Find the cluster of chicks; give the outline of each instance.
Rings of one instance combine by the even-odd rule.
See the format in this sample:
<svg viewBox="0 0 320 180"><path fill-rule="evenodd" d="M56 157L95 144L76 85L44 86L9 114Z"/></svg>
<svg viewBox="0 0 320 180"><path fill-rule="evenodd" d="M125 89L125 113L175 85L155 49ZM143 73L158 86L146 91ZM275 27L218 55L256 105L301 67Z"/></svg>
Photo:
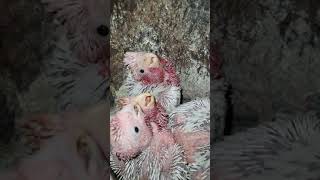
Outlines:
<svg viewBox="0 0 320 180"><path fill-rule="evenodd" d="M110 120L111 151L110 158L112 171L117 175L119 179L210 179L210 105L209 98L199 98L186 103L180 104L181 94L181 89L178 76L173 63L169 60L161 57L152 53L142 52L126 52L123 63L127 66L129 73L124 85L129 97L118 97L117 101L118 107L116 111L112 114Z"/></svg>

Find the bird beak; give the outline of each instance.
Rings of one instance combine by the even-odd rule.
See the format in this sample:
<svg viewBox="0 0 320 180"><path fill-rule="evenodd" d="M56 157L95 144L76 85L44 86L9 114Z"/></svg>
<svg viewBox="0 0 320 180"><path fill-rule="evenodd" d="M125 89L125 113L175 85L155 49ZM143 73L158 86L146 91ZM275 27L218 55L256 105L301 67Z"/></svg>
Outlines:
<svg viewBox="0 0 320 180"><path fill-rule="evenodd" d="M148 108L152 108L154 107L156 102L155 98L152 94L148 93L144 93L137 96L136 96L134 100L136 104L137 103L142 109Z"/></svg>
<svg viewBox="0 0 320 180"><path fill-rule="evenodd" d="M151 95L146 95L145 98L145 105L148 107L153 107L155 103L155 97Z"/></svg>

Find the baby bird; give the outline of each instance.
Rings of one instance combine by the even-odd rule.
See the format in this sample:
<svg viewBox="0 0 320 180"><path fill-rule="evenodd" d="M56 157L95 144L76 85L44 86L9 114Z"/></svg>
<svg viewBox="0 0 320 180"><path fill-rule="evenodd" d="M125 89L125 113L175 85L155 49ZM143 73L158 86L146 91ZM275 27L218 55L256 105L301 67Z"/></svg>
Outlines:
<svg viewBox="0 0 320 180"><path fill-rule="evenodd" d="M152 111L148 111L157 107L150 99L149 94L145 94L134 99L127 104L111 118L110 131L111 129L111 167L120 179L189 179L187 163L184 156L184 152L181 146L176 143L172 133L166 128L161 128L156 121L151 121L150 115L144 114Z"/></svg>
<svg viewBox="0 0 320 180"><path fill-rule="evenodd" d="M130 97L136 96L142 93L148 92L155 96L155 97L159 103L167 112L171 112L180 102L181 96L181 90L179 77L178 77L174 66L171 61L163 58L159 56L152 53L142 52L126 52L124 59L124 63L128 68L129 73L123 85L120 89L126 93ZM121 97L119 100L120 104L125 105L125 100L124 102Z"/></svg>
<svg viewBox="0 0 320 180"><path fill-rule="evenodd" d="M100 62L105 60L107 56L108 41L109 29L107 25L109 14L110 1L102 0L94 0L90 1L84 0L41 0L42 3L46 5L46 10L54 15L54 16L63 26L67 32L69 40L71 44L71 49L74 54L79 59L83 62L90 62L95 63Z"/></svg>
<svg viewBox="0 0 320 180"><path fill-rule="evenodd" d="M154 96L149 93L143 93L139 95L134 97L128 98L123 98L122 100L127 104L131 103L132 104L138 104L145 116L145 123L151 128L150 123L153 122L157 124L160 130L164 128L167 128L168 124L168 114L167 114L165 109L157 102Z"/></svg>

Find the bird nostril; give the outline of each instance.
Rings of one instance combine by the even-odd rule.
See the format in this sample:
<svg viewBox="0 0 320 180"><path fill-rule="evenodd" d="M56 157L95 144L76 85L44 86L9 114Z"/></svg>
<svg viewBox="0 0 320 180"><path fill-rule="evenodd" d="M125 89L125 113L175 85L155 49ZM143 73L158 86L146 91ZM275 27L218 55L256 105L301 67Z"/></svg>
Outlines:
<svg viewBox="0 0 320 180"><path fill-rule="evenodd" d="M99 35L103 36L107 36L109 34L109 30L107 26L103 25L101 25L97 27L97 31Z"/></svg>
<svg viewBox="0 0 320 180"><path fill-rule="evenodd" d="M151 96L147 96L145 100L146 106L151 102Z"/></svg>
<svg viewBox="0 0 320 180"><path fill-rule="evenodd" d="M144 70L142 69L140 69L140 73L144 73Z"/></svg>

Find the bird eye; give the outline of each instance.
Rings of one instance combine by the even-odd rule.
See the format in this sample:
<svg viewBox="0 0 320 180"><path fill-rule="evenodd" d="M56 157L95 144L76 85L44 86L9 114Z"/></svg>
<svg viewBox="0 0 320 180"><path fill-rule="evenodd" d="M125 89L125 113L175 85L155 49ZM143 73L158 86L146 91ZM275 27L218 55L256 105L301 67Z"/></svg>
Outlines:
<svg viewBox="0 0 320 180"><path fill-rule="evenodd" d="M140 69L140 73L144 73L144 70L142 69Z"/></svg>
<svg viewBox="0 0 320 180"><path fill-rule="evenodd" d="M138 133L139 133L139 128L138 127L134 127L135 132Z"/></svg>
<svg viewBox="0 0 320 180"><path fill-rule="evenodd" d="M108 27L104 25L101 25L96 28L98 29L96 29L98 34L102 36L107 36L109 34L109 30Z"/></svg>

